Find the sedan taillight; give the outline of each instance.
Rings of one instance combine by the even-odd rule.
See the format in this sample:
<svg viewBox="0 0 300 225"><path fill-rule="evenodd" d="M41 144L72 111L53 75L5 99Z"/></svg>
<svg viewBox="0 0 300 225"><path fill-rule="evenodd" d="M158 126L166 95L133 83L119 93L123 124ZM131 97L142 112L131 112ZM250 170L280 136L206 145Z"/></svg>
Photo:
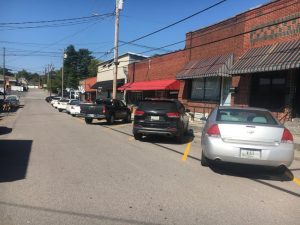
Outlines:
<svg viewBox="0 0 300 225"><path fill-rule="evenodd" d="M181 115L177 112L171 112L167 113L167 116L170 118L179 118L180 116Z"/></svg>
<svg viewBox="0 0 300 225"><path fill-rule="evenodd" d="M293 137L291 133L288 129L284 128L284 133L283 131L281 142L288 143L293 143Z"/></svg>
<svg viewBox="0 0 300 225"><path fill-rule="evenodd" d="M106 107L104 106L102 110L102 113L105 114L106 114Z"/></svg>
<svg viewBox="0 0 300 225"><path fill-rule="evenodd" d="M207 131L207 133L209 136L216 137L220 137L221 133L220 135L220 131L219 128L217 124L213 124Z"/></svg>
<svg viewBox="0 0 300 225"><path fill-rule="evenodd" d="M136 110L134 115L136 116L140 116L144 115L145 112L141 110Z"/></svg>

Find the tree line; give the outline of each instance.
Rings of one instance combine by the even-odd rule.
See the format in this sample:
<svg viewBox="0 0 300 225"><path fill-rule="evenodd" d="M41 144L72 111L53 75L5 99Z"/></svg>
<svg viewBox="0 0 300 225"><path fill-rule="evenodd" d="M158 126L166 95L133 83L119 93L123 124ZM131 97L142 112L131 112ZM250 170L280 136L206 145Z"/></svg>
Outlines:
<svg viewBox="0 0 300 225"><path fill-rule="evenodd" d="M74 45L70 45L65 49L64 66L64 87L69 88L78 89L79 81L90 77L94 77L97 75L97 71L98 65L100 61L96 59L88 49L82 49L76 50ZM14 76L18 79L20 78L24 78L28 81L30 85L40 85L47 84L47 89L56 92L61 89L62 79L62 68L57 69L53 68L45 74L41 75L37 73L32 73L25 70L24 69L14 74L10 72L6 68L5 72L6 76Z"/></svg>

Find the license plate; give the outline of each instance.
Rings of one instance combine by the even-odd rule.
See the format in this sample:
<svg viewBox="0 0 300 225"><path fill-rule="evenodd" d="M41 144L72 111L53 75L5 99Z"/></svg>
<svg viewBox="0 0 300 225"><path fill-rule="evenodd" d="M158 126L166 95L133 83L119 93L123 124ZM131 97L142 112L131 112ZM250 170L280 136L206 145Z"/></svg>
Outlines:
<svg viewBox="0 0 300 225"><path fill-rule="evenodd" d="M88 114L87 117L94 117L94 114Z"/></svg>
<svg viewBox="0 0 300 225"><path fill-rule="evenodd" d="M260 150L252 149L241 149L241 158L254 159L260 159L261 157L261 152Z"/></svg>
<svg viewBox="0 0 300 225"><path fill-rule="evenodd" d="M151 116L151 120L154 121L158 121L159 120L159 116Z"/></svg>

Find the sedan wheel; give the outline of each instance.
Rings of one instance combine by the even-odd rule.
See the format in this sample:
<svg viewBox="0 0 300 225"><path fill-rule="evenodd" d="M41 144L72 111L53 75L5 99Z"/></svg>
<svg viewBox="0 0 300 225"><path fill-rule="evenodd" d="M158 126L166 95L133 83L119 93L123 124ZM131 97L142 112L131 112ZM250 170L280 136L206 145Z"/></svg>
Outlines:
<svg viewBox="0 0 300 225"><path fill-rule="evenodd" d="M202 151L201 158L201 165L205 167L207 167L209 165L208 160L203 153L203 149Z"/></svg>

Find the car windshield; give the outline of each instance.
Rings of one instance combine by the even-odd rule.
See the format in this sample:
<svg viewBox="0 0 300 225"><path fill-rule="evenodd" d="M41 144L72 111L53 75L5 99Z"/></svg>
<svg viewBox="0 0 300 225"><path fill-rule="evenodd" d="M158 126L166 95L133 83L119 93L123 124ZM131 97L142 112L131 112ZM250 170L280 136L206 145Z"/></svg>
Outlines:
<svg viewBox="0 0 300 225"><path fill-rule="evenodd" d="M60 102L69 102L69 100L60 100Z"/></svg>
<svg viewBox="0 0 300 225"><path fill-rule="evenodd" d="M216 121L220 122L224 122L245 123L256 123L261 124L276 125L278 124L271 114L267 111L242 109L219 109L217 115Z"/></svg>
<svg viewBox="0 0 300 225"><path fill-rule="evenodd" d="M17 97L15 96L7 96L7 98L5 99L10 100L17 100Z"/></svg>
<svg viewBox="0 0 300 225"><path fill-rule="evenodd" d="M70 102L70 105L76 105L80 103L80 101L78 100L74 100Z"/></svg>
<svg viewBox="0 0 300 225"><path fill-rule="evenodd" d="M176 103L175 102L167 101L141 101L139 105L139 109L148 110L162 110L177 111Z"/></svg>

